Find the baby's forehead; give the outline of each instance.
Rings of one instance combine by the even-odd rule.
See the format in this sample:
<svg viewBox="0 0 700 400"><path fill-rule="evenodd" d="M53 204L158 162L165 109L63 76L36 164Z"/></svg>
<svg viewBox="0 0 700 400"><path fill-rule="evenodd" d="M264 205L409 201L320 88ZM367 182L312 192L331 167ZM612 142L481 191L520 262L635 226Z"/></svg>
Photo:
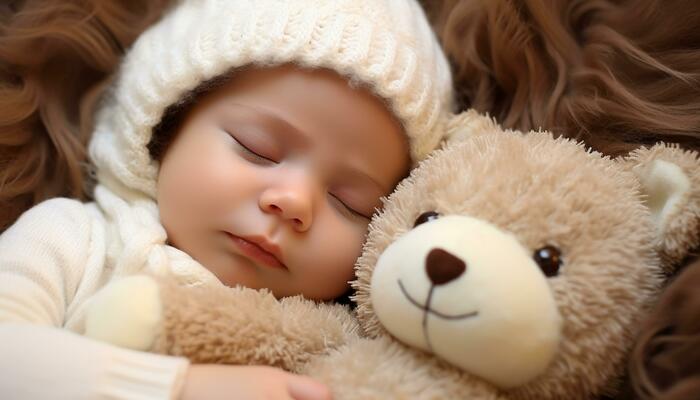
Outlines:
<svg viewBox="0 0 700 400"><path fill-rule="evenodd" d="M410 154L408 140L400 123L383 101L364 88L351 85L345 78L334 72L320 69L312 70L288 66L270 68L249 68L233 74L228 82L219 86L197 105L197 111L202 113L201 118L214 118L222 116L239 129L249 129L263 138L273 139L282 150L318 147L330 164L342 164L344 174L352 178L364 175L381 188L383 194L388 194L400 179L407 174L410 163Z"/></svg>

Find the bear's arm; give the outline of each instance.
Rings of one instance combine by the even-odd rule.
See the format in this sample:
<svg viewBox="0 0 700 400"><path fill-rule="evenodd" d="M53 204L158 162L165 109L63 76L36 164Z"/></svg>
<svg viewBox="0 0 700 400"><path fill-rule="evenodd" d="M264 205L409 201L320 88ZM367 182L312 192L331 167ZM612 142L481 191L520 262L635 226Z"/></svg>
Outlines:
<svg viewBox="0 0 700 400"><path fill-rule="evenodd" d="M309 360L345 343L357 335L358 325L346 307L316 302L297 297L278 300L270 293L245 288L207 287L184 287L164 281L161 285L163 316L160 330L151 350L158 353L188 357L193 363L214 363L276 366L291 371L296 371Z"/></svg>
<svg viewBox="0 0 700 400"><path fill-rule="evenodd" d="M87 315L86 336L120 346L162 354L187 357L192 363L209 363L274 366L295 372L312 357L326 354L328 350L343 345L359 331L358 324L347 308L342 306L315 302L298 297L278 299L268 292L244 288L229 288L222 285L180 286L174 279L153 277L148 275L135 275L118 280L103 288L93 301Z"/></svg>
<svg viewBox="0 0 700 400"><path fill-rule="evenodd" d="M354 338L346 345L331 351L329 355L313 358L301 372L310 376L328 385L333 393L335 400L412 399L438 400L449 399L502 400L507 399L497 389L481 380L462 373L432 356L405 346L386 336L378 339Z"/></svg>

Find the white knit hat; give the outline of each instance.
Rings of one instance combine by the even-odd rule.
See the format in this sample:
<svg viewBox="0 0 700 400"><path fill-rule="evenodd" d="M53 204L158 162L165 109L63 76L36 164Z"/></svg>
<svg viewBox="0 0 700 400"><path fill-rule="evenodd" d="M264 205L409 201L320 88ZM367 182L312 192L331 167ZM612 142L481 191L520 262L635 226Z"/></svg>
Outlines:
<svg viewBox="0 0 700 400"><path fill-rule="evenodd" d="M452 83L448 63L420 7L415 0L181 0L177 6L160 21L142 34L125 57L115 86L97 116L96 129L90 147L90 155L102 183L116 182L155 198L158 163L149 157L147 148L154 126L158 124L165 110L203 82L221 75L234 68L252 64L266 66L292 63L311 68L329 68L352 80L361 82L377 95L385 100L402 123L408 136L412 160L417 163L440 144L443 123L452 106Z"/></svg>

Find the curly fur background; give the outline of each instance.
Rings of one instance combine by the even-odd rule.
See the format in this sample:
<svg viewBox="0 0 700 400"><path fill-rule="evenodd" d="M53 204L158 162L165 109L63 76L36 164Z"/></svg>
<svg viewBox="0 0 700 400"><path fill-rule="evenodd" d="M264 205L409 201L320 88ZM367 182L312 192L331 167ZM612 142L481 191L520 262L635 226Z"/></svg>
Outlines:
<svg viewBox="0 0 700 400"><path fill-rule="evenodd" d="M169 0L18 0L0 3L0 233L12 223L20 213L39 201L56 196L83 198L87 196L84 164L86 159L85 147L90 135L92 110L106 82L116 66L124 50L147 25L161 14Z"/></svg>
<svg viewBox="0 0 700 400"><path fill-rule="evenodd" d="M649 317L642 334L636 343L632 354L629 372L631 378L627 392L622 397L632 399L682 400L696 398L700 393L700 319L697 314L700 309L700 297L697 292L700 287L700 260L696 260L683 269L665 290L660 301Z"/></svg>
<svg viewBox="0 0 700 400"><path fill-rule="evenodd" d="M687 147L700 148L700 2L693 0L423 0L452 64L461 108L471 107L489 113L505 126L525 130L542 128L584 141L594 148L608 154L620 154L642 143L649 144L659 140L682 143Z"/></svg>

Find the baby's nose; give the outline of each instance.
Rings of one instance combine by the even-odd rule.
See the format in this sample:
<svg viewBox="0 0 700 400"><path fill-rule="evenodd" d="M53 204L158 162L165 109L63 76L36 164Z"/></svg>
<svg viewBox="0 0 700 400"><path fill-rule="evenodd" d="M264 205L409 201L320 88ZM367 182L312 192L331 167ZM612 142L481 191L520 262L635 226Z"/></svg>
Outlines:
<svg viewBox="0 0 700 400"><path fill-rule="evenodd" d="M286 221L290 222L295 230L300 231L304 231L308 230L312 223L312 207L310 195L304 193L300 190L283 189L270 189L265 191L260 199L260 207L265 212L277 215Z"/></svg>

